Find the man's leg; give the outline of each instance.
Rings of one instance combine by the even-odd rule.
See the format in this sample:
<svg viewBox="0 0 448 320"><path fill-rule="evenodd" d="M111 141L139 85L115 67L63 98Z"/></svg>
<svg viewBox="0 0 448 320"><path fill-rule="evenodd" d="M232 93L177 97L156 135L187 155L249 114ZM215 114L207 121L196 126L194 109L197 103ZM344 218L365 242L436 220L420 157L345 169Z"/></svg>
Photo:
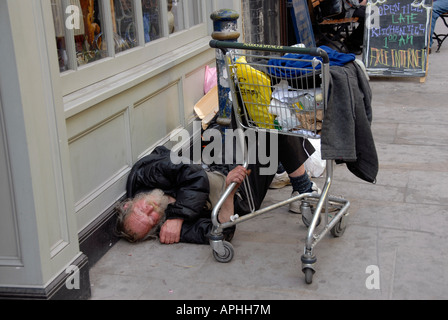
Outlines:
<svg viewBox="0 0 448 320"><path fill-rule="evenodd" d="M291 174L289 175L293 190L293 192L297 192L300 194L304 193L313 192L313 184L305 170L305 168L303 164L302 166Z"/></svg>
<svg viewBox="0 0 448 320"><path fill-rule="evenodd" d="M315 149L309 141L295 136L285 135L280 134L278 137L278 145L276 149L278 150L278 160L284 167L290 178L292 186L292 192L304 193L317 191L317 187L314 186L307 174L304 167L305 161L314 153ZM249 169L251 169L251 173L248 178L251 191L254 203L255 209L259 209L265 197L271 183L273 179L274 175L260 175L260 168L264 167L258 163L249 165ZM234 208L236 213L240 215L250 213L248 202L249 197L243 187L241 186L238 193L235 197ZM266 150L271 150L270 139L266 139L267 146ZM271 166L268 163L266 167Z"/></svg>
<svg viewBox="0 0 448 320"><path fill-rule="evenodd" d="M309 157L314 153L315 149L309 141L298 137L283 135L285 136L279 137L279 146L278 150L279 154L279 158L288 173L294 191L301 193L311 192L312 184L305 170L304 164Z"/></svg>
<svg viewBox="0 0 448 320"><path fill-rule="evenodd" d="M312 144L308 141L294 136L284 135L278 134L278 144L276 148L271 148L270 144L271 140L268 138L265 140L267 144L266 149L270 155L270 150L277 150L279 162L283 165L290 178L294 179L303 176L305 172L304 166L303 164L314 151ZM275 175L266 175L260 174L260 169L264 167L268 167L272 164L260 165L258 160L257 163L248 165L251 172L248 178L248 180L252 195L255 209L259 209L265 197L271 183ZM248 199L249 197L243 187L242 185L239 189L239 193L235 197L235 212L240 215L251 211L248 205Z"/></svg>
<svg viewBox="0 0 448 320"><path fill-rule="evenodd" d="M434 32L437 20L443 13L448 12L448 0L438 0L433 2L433 6L432 19L430 35L430 48L433 44L433 40L432 36Z"/></svg>
<svg viewBox="0 0 448 320"><path fill-rule="evenodd" d="M258 164L250 164L248 168L251 172L246 181L248 189L250 189L250 193L252 197L252 200L250 200L250 196L244 185L241 185L237 193L234 198L234 205L235 213L242 215L252 212L249 205L249 201L253 201L255 211L259 209L266 195L270 185L275 175L264 175L260 174L260 169L262 166Z"/></svg>
<svg viewBox="0 0 448 320"><path fill-rule="evenodd" d="M292 136L283 136L284 138L279 141L279 158L288 173L292 186L292 196L295 196L299 194L314 192L319 191L317 187L310 179L306 172L304 164L308 157L312 155L315 150L312 145L308 140ZM289 207L290 212L300 213L300 202L292 202Z"/></svg>
<svg viewBox="0 0 448 320"><path fill-rule="evenodd" d="M288 175L292 178L295 178L301 176L305 173L305 169L304 165L301 165L298 169Z"/></svg>

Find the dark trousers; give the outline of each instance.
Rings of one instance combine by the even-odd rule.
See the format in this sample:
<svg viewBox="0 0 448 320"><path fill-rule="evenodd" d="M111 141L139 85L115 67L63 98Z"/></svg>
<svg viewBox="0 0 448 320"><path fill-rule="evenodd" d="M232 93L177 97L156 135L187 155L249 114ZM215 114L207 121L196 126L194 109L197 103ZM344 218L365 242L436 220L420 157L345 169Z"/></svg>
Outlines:
<svg viewBox="0 0 448 320"><path fill-rule="evenodd" d="M308 158L315 150L312 145L308 140L293 136L285 135L278 135L278 159L282 164L288 174L290 174L298 169ZM260 169L269 165L262 165L258 162L255 164L250 164L251 173L248 178L250 187L251 188L255 209L259 209L266 195L270 185L275 175L275 173L268 175L264 175L260 173ZM235 213L242 215L249 213L250 211L248 204L248 196L242 184L239 190L241 197L235 196ZM269 145L267 150L272 150Z"/></svg>
<svg viewBox="0 0 448 320"><path fill-rule="evenodd" d="M268 154L277 150L278 154L278 161L281 162L287 173L289 174L297 170L308 158L315 150L311 143L307 140L294 136L278 134L277 147L270 145L271 140L269 135L266 140L267 145L266 150ZM260 169L273 165L269 163L262 165L258 159L253 164L249 164L248 168L251 172L248 178L248 184L250 188L255 208L257 210L261 207L270 185L275 175L275 171L268 175L260 173ZM181 242L185 242L203 244L209 244L208 234L212 231L213 225L211 219L207 218L202 218L197 221L183 223L181 235ZM234 200L234 213L241 216L251 212L248 200L249 197L242 183ZM231 169L238 165L236 162L232 164L218 165L208 165L211 170L216 170L226 175ZM226 239L232 238L235 231L235 227L224 229L224 235ZM236 128L235 120L232 116L232 127ZM223 151L227 149L224 146ZM236 151L232 154L236 155Z"/></svg>

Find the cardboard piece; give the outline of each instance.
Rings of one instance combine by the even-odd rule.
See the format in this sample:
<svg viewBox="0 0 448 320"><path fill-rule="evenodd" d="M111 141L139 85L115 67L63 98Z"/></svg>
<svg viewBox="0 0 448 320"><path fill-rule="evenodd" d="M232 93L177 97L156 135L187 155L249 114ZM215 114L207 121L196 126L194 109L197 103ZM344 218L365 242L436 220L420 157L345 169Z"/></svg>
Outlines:
<svg viewBox="0 0 448 320"><path fill-rule="evenodd" d="M202 121L202 127L205 129L216 114L219 110L218 88L219 87L215 86L205 95L198 101L194 107L194 110L198 116Z"/></svg>

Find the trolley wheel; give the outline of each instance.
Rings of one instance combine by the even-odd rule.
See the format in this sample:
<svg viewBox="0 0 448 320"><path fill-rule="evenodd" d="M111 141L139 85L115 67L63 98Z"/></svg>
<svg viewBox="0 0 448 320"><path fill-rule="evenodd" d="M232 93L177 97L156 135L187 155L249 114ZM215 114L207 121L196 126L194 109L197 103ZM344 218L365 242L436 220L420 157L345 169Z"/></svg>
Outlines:
<svg viewBox="0 0 448 320"><path fill-rule="evenodd" d="M309 218L302 214L302 220L304 224L307 228L311 225L313 217L314 217L314 214ZM320 225L321 221L321 217L319 216L316 226L316 227Z"/></svg>
<svg viewBox="0 0 448 320"><path fill-rule="evenodd" d="M313 276L315 272L313 269L309 268L304 268L303 271L305 275L305 280L306 284L311 284L312 282Z"/></svg>
<svg viewBox="0 0 448 320"><path fill-rule="evenodd" d="M347 217L343 216L341 218L330 231L331 234L335 237L341 237L344 233L346 229L347 225L346 224L346 218Z"/></svg>
<svg viewBox="0 0 448 320"><path fill-rule="evenodd" d="M234 254L234 249L231 243L226 241L223 241L222 243L224 247L224 254L222 254L222 255L215 251L213 251L213 253L215 260L219 262L224 263L230 262L233 258Z"/></svg>

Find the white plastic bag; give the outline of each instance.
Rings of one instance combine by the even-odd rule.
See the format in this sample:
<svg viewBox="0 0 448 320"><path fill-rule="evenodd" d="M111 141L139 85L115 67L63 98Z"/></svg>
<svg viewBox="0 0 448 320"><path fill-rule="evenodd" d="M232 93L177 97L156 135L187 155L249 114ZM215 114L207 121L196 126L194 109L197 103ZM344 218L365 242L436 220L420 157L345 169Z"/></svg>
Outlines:
<svg viewBox="0 0 448 320"><path fill-rule="evenodd" d="M311 176L312 177L320 177L324 172L326 168L326 161L321 159L321 143L320 139L309 139L310 143L312 144L315 149L315 151L307 160L304 165L305 165L305 169Z"/></svg>

